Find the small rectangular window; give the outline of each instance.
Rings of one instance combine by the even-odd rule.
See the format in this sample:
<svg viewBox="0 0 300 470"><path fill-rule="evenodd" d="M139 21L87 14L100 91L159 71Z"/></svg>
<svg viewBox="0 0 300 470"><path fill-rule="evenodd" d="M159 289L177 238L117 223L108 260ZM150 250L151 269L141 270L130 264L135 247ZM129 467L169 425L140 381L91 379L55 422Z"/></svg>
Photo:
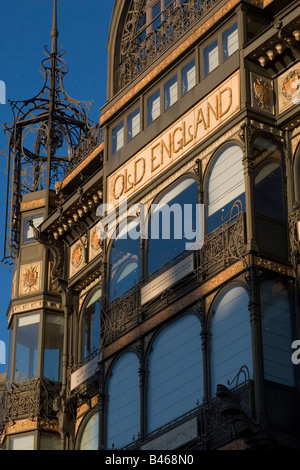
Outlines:
<svg viewBox="0 0 300 470"><path fill-rule="evenodd" d="M234 23L231 27L224 31L222 36L223 44L223 60L227 59L228 57L238 50L238 28L237 23Z"/></svg>
<svg viewBox="0 0 300 470"><path fill-rule="evenodd" d="M29 223L32 219L32 221L36 229L43 221L44 217L42 214L38 214L40 215L29 216L25 218L24 219L23 241L23 243L29 243L35 241L33 230L33 229Z"/></svg>
<svg viewBox="0 0 300 470"><path fill-rule="evenodd" d="M157 29L161 24L161 3L160 1L154 5L152 9L152 16L153 26L153 30Z"/></svg>
<svg viewBox="0 0 300 470"><path fill-rule="evenodd" d="M182 95L184 95L193 88L196 84L196 72L195 61L193 58L193 60L183 67L181 72L182 84Z"/></svg>
<svg viewBox="0 0 300 470"><path fill-rule="evenodd" d="M148 124L155 120L156 118L160 116L160 90L158 90L148 98L147 103L147 118Z"/></svg>
<svg viewBox="0 0 300 470"><path fill-rule="evenodd" d="M164 109L166 110L175 103L178 99L177 75L173 77L165 83L164 88Z"/></svg>
<svg viewBox="0 0 300 470"><path fill-rule="evenodd" d="M24 435L10 438L10 450L22 450L20 451L27 450L34 450L34 435L32 434L26 434Z"/></svg>
<svg viewBox="0 0 300 470"><path fill-rule="evenodd" d="M138 108L130 114L129 115L127 119L127 140L129 141L137 135L140 131L140 109Z"/></svg>
<svg viewBox="0 0 300 470"><path fill-rule="evenodd" d="M124 143L124 125L123 121L115 127L112 131L112 152L113 154L123 147Z"/></svg>
<svg viewBox="0 0 300 470"><path fill-rule="evenodd" d="M204 59L204 75L206 76L216 68L218 67L219 63L218 45L218 41L217 39L210 44L210 45L205 48L203 53Z"/></svg>

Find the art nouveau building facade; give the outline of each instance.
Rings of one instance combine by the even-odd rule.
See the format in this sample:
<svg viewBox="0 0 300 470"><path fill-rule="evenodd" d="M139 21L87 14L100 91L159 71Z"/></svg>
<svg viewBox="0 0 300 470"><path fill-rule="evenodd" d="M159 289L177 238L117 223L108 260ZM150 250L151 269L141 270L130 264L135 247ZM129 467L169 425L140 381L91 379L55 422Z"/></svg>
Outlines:
<svg viewBox="0 0 300 470"><path fill-rule="evenodd" d="M292 342L300 338L299 321L300 132L299 77L300 2L272 0L117 0L114 5L108 41L109 52L107 102L102 109L99 123L74 150L74 166L60 177L21 195L9 241L14 241L15 273L7 323L11 332L9 379L5 396L2 449L165 449L182 450L299 448L299 371L292 359ZM177 224L165 238L162 226L174 217ZM192 248L199 225L205 241ZM58 148L57 142L48 153L48 169ZM100 237L101 226L107 237Z"/></svg>

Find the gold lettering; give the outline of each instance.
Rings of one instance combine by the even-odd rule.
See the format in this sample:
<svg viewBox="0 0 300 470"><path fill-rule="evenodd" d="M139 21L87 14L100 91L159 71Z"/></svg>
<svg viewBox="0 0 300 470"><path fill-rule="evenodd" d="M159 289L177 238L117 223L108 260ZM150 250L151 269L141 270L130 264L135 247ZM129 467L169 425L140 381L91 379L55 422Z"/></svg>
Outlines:
<svg viewBox="0 0 300 470"><path fill-rule="evenodd" d="M145 159L141 157L137 160L136 161L134 166L135 168L134 186L141 182L145 174ZM142 163L141 167L142 167L141 175L137 176L138 172L138 165L140 162Z"/></svg>
<svg viewBox="0 0 300 470"><path fill-rule="evenodd" d="M182 150L183 146L183 138L181 137L176 143L177 145L178 143L178 147L176 149L175 146L175 136L178 131L182 133L182 127L178 126L180 127L175 128L174 132L173 133L173 150L175 154L179 152L178 151Z"/></svg>
<svg viewBox="0 0 300 470"><path fill-rule="evenodd" d="M220 118L222 118L229 110L232 104L232 92L231 88L227 87L221 91L220 92ZM222 101L223 95L225 92L229 92L229 101L226 109L225 110L221 109L223 108L223 103Z"/></svg>
<svg viewBox="0 0 300 470"><path fill-rule="evenodd" d="M198 132L198 128L201 123L202 123L205 131L207 129L207 125L205 121L204 115L201 106L198 111L198 115L196 124L194 138L196 139Z"/></svg>
<svg viewBox="0 0 300 470"><path fill-rule="evenodd" d="M183 135L183 143L184 147L193 141L194 137L192 131L190 130L194 127L191 125L189 125L187 130L188 132L189 140L186 140L186 123L184 120Z"/></svg>
<svg viewBox="0 0 300 470"><path fill-rule="evenodd" d="M216 101L215 108L212 105L208 100L207 107L207 126L210 127L210 112L212 112L217 122L219 119L219 102L218 95L215 96Z"/></svg>
<svg viewBox="0 0 300 470"><path fill-rule="evenodd" d="M130 179L132 175L129 173L128 175L128 171L126 168L125 173L125 193L126 193L133 188L133 182L130 181ZM129 184L129 187L126 185Z"/></svg>
<svg viewBox="0 0 300 470"><path fill-rule="evenodd" d="M159 168L160 164L158 162L157 166L155 166L153 165L155 161L157 158L158 157L154 155L154 150L159 147L160 147L160 145L162 144L158 143L156 145L151 148L151 172L153 172L157 170Z"/></svg>
<svg viewBox="0 0 300 470"><path fill-rule="evenodd" d="M161 145L161 164L165 163L164 162L164 149L166 152L168 157L171 158L172 156L172 151L171 153L172 147L172 137L170 132L169 134L169 141L167 144L162 138Z"/></svg>
<svg viewBox="0 0 300 470"><path fill-rule="evenodd" d="M114 199L118 200L122 195L124 191L124 187L125 185L124 180L124 176L125 175L121 174L117 176L114 182L114 186L113 189ZM121 189L117 195L116 193L116 189L117 183L120 178L121 180Z"/></svg>

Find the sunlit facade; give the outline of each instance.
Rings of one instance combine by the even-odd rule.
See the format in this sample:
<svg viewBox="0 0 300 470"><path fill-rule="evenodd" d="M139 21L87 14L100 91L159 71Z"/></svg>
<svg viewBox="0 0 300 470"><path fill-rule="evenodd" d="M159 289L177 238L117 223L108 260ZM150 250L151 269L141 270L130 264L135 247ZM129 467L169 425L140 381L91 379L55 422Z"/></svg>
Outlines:
<svg viewBox="0 0 300 470"><path fill-rule="evenodd" d="M299 321L300 179L300 113L298 93L300 98L300 1L273 0L115 0L108 40L107 102L101 110L100 122L79 138L67 162L56 156L62 145L58 140L61 124L55 125L44 169L51 173L42 187L41 168L33 165L38 176L30 190L19 193L20 204L14 203L7 237L14 263L12 297L8 312L10 339L8 375L3 394L2 449L99 450L263 450L299 448L299 366L292 359L294 341L300 339ZM21 148L11 159L25 166ZM51 54L52 60L58 55L54 43ZM74 122L65 117L68 128ZM33 156L27 152L26 165ZM24 119L18 124L22 132Z"/></svg>

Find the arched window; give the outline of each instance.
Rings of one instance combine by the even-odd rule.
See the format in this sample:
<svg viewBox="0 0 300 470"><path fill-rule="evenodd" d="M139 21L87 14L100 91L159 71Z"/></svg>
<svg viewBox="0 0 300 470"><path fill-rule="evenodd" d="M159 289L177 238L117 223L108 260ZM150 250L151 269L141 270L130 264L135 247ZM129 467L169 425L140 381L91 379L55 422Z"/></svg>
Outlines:
<svg viewBox="0 0 300 470"><path fill-rule="evenodd" d="M148 234L148 257L147 270L149 275L187 249L187 244L194 242L196 239L197 227L199 227L199 216L200 218L198 203L198 186L194 178L187 176L161 196L152 206Z"/></svg>
<svg viewBox="0 0 300 470"><path fill-rule="evenodd" d="M215 396L216 390L218 384L223 384L227 386L227 380L232 381L242 366L248 366L251 379L252 373L252 357L251 336L250 321L248 308L249 298L245 289L241 286L234 286L227 290L221 296L214 307L210 323L210 331L211 335L210 352L211 388L212 395Z"/></svg>
<svg viewBox="0 0 300 470"><path fill-rule="evenodd" d="M201 403L203 398L203 375L202 354L200 332L200 322L193 314L188 314L163 329L156 338L153 344L148 363L148 409L147 411L148 433L188 412L196 407L197 403Z"/></svg>
<svg viewBox="0 0 300 470"><path fill-rule="evenodd" d="M100 301L101 295L101 288L97 288L89 297L85 306L84 307L82 322L83 342L83 358L88 357L93 351L97 350L99 345L100 325L100 313L101 305Z"/></svg>
<svg viewBox="0 0 300 470"><path fill-rule="evenodd" d="M219 227L230 216L230 212L235 202L240 200L243 210L245 210L245 188L243 164L243 153L241 148L236 144L232 144L226 146L218 152L210 169L208 177L207 186L207 234Z"/></svg>
<svg viewBox="0 0 300 470"><path fill-rule="evenodd" d="M258 245L261 252L268 254L273 254L285 260L288 256L287 247L286 214L283 178L281 163L281 154L278 147L275 142L267 137L263 136L255 139L253 143L253 153L256 158L267 160L266 165L260 166L255 177L255 213L256 233Z"/></svg>
<svg viewBox="0 0 300 470"><path fill-rule="evenodd" d="M79 450L98 450L99 445L98 441L99 431L99 412L93 412L93 413L82 425L83 429L79 431L80 433Z"/></svg>
<svg viewBox="0 0 300 470"><path fill-rule="evenodd" d="M114 365L108 385L107 429L106 448L110 449L114 448L119 449L133 442L133 437L137 438L140 431L140 399L139 376L139 362L137 356L131 352L127 352L120 357Z"/></svg>
<svg viewBox="0 0 300 470"><path fill-rule="evenodd" d="M295 386L295 376L294 367L291 358L292 330L292 316L291 307L287 290L281 281L264 281L261 286L261 315L264 364L264 379L291 386Z"/></svg>
<svg viewBox="0 0 300 470"><path fill-rule="evenodd" d="M126 223L121 224L117 233L117 235L113 243L110 254L109 294L109 300L112 301L130 289L139 282L140 268L140 252L139 225L134 219Z"/></svg>

